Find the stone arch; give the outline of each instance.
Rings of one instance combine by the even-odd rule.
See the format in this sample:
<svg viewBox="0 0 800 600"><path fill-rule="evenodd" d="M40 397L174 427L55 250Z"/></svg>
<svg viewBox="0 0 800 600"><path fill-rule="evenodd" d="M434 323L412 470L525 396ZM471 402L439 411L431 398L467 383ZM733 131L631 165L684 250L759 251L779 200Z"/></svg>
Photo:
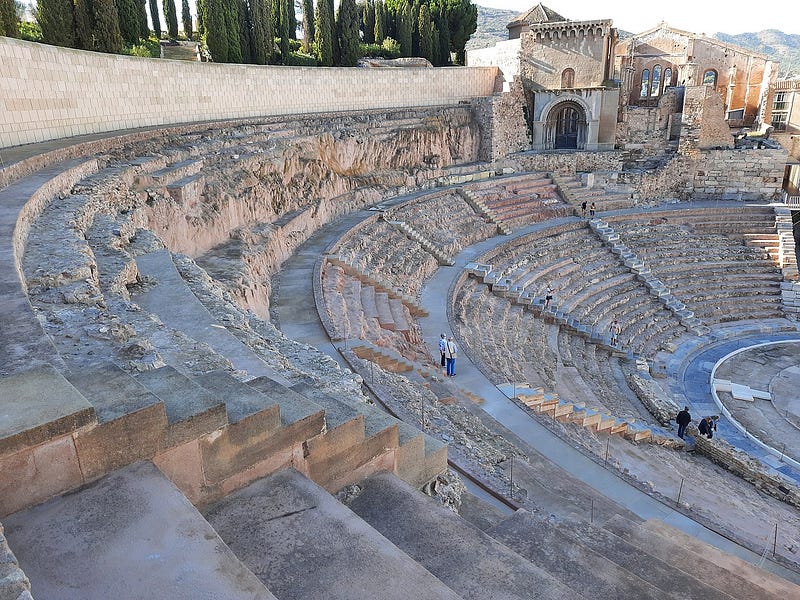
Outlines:
<svg viewBox="0 0 800 600"><path fill-rule="evenodd" d="M712 69L706 69L703 73L702 81L702 85L709 85L715 88L717 83L718 78L718 74L716 70Z"/></svg>
<svg viewBox="0 0 800 600"><path fill-rule="evenodd" d="M586 142L588 123L587 117L588 107L576 97L554 101L548 108L545 119L544 136L545 149L584 149Z"/></svg>

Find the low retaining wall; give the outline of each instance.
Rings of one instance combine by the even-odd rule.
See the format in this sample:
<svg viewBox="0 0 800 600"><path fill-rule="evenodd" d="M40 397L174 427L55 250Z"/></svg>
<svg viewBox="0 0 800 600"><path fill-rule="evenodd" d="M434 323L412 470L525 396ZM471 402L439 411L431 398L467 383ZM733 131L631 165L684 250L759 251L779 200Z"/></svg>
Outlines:
<svg viewBox="0 0 800 600"><path fill-rule="evenodd" d="M293 67L195 63L104 54L64 48L0 37L0 97L3 103L0 113L0 148L78 135L160 125L263 116L454 104L494 94L499 71L498 67L406 68L381 69Z"/></svg>

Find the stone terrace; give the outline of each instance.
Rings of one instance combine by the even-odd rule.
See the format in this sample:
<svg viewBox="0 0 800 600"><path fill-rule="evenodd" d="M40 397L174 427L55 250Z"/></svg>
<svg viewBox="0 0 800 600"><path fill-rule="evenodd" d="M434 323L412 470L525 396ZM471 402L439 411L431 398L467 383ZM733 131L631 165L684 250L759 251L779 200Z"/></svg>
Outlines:
<svg viewBox="0 0 800 600"><path fill-rule="evenodd" d="M623 241L629 245L661 281L706 325L735 321L772 319L783 317L781 302L781 283L783 279L780 269L765 247L745 244L745 236L758 236L766 245L770 235L775 238L775 218L771 207L742 207L721 211L713 209L689 211L650 213L645 216L608 219Z"/></svg>

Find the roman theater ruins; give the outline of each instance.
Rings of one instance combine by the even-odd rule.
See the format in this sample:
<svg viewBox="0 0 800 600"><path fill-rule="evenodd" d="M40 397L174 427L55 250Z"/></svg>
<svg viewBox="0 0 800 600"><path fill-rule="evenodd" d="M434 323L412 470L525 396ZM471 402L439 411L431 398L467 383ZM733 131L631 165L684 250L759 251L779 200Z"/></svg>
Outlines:
<svg viewBox="0 0 800 600"><path fill-rule="evenodd" d="M178 599L639 598L784 600L800 597L800 331L800 292L791 209L781 193L788 151L766 137L735 139L729 125L757 127L757 116L722 79L703 79L728 67L701 38L660 26L621 48L612 21L570 21L539 5L508 26L513 38L468 56L467 67L306 68L188 63L96 54L0 37L0 419L0 599ZM704 50L670 63L641 58L665 39ZM438 345L442 333L456 344L455 377L445 376ZM773 75L767 62L746 75L754 90ZM694 419L681 439L674 418L685 405ZM712 438L697 430L711 416Z"/></svg>

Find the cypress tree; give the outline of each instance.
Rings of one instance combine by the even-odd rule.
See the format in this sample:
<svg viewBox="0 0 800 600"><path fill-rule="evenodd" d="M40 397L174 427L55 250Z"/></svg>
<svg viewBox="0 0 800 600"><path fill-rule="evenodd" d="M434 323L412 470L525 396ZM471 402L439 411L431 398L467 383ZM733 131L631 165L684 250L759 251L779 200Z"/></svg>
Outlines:
<svg viewBox="0 0 800 600"><path fill-rule="evenodd" d="M315 37L314 24L314 9L313 0L303 0L302 4L303 28L303 48L304 52L309 53Z"/></svg>
<svg viewBox="0 0 800 600"><path fill-rule="evenodd" d="M375 21L374 40L376 44L383 44L386 35L385 12L385 6L381 0L376 0L375 5Z"/></svg>
<svg viewBox="0 0 800 600"><path fill-rule="evenodd" d="M363 17L363 41L368 44L375 43L376 6L372 0L368 0L364 6Z"/></svg>
<svg viewBox="0 0 800 600"><path fill-rule="evenodd" d="M14 0L0 0L0 35L11 37L18 38L19 34L17 21L16 6Z"/></svg>
<svg viewBox="0 0 800 600"><path fill-rule="evenodd" d="M205 41L213 62L227 62L228 58L228 40L225 20L223 0L203 0L203 20L205 32Z"/></svg>
<svg viewBox="0 0 800 600"><path fill-rule="evenodd" d="M289 34L289 38L293 40L297 40L297 24L298 26L295 10L294 0L285 0L288 4L287 8L288 12Z"/></svg>
<svg viewBox="0 0 800 600"><path fill-rule="evenodd" d="M419 37L419 55L434 63L433 36L433 26L431 21L429 9L427 5L421 5L419 13L418 25Z"/></svg>
<svg viewBox="0 0 800 600"><path fill-rule="evenodd" d="M137 43L139 39L140 26L140 22L135 0L115 0L119 22L119 28L123 41L131 45Z"/></svg>
<svg viewBox="0 0 800 600"><path fill-rule="evenodd" d="M407 57L411 56L412 52L412 33L411 8L405 3L398 14L397 33L398 37L397 41L399 42L402 56Z"/></svg>
<svg viewBox="0 0 800 600"><path fill-rule="evenodd" d="M139 37L142 39L147 39L150 34L146 8L146 0L135 0L136 10L139 23Z"/></svg>
<svg viewBox="0 0 800 600"><path fill-rule="evenodd" d="M450 56L450 44L449 27L446 19L443 15L439 15L437 22L437 28L439 32L439 66L446 66L451 63Z"/></svg>
<svg viewBox="0 0 800 600"><path fill-rule="evenodd" d="M236 6L238 18L238 28L240 45L242 57L241 62L246 63L253 63L252 42L252 38L251 34L252 28L250 10L246 0L236 0Z"/></svg>
<svg viewBox="0 0 800 600"><path fill-rule="evenodd" d="M113 53L120 53L122 49L122 38L120 32L117 10L113 0L92 0L92 5L94 17L94 27L93 31L94 45L95 50L102 52Z"/></svg>
<svg viewBox="0 0 800 600"><path fill-rule="evenodd" d="M193 39L193 33L192 16L191 14L188 0L182 0L181 8L182 14L182 22L184 33L189 40Z"/></svg>
<svg viewBox="0 0 800 600"><path fill-rule="evenodd" d="M241 63L243 58L239 30L239 15L237 5L237 0L223 0L224 4L223 12L224 14L225 31L227 39L227 62L232 63Z"/></svg>
<svg viewBox="0 0 800 600"><path fill-rule="evenodd" d="M330 4L327 0L318 0L317 7L317 17L315 27L317 52L319 62L321 66L333 66L334 62L333 41L333 27Z"/></svg>
<svg viewBox="0 0 800 600"><path fill-rule="evenodd" d="M438 30L435 25L432 24L431 31L432 55L433 57L432 62L434 66L442 66L441 62L440 53L440 45L439 34Z"/></svg>
<svg viewBox="0 0 800 600"><path fill-rule="evenodd" d="M94 14L92 0L75 0L74 9L74 15L76 39L76 47L85 50L94 50L93 32L94 28Z"/></svg>
<svg viewBox="0 0 800 600"><path fill-rule="evenodd" d="M338 66L356 66L359 55L359 20L357 8L354 0L341 0L339 7L336 24L337 32L337 41L339 52Z"/></svg>
<svg viewBox="0 0 800 600"><path fill-rule="evenodd" d="M158 0L149 0L149 4L150 14L152 25L152 29L154 33L156 38L160 39L161 35L161 29L160 14L158 6Z"/></svg>
<svg viewBox="0 0 800 600"><path fill-rule="evenodd" d="M43 42L49 44L67 47L74 47L75 43L74 17L72 0L39 0L38 4L37 21L41 27Z"/></svg>
<svg viewBox="0 0 800 600"><path fill-rule="evenodd" d="M280 27L279 31L280 37L280 44L281 64L288 65L289 61L289 35L290 26L288 13L290 0L279 0L280 4Z"/></svg>
<svg viewBox="0 0 800 600"><path fill-rule="evenodd" d="M272 11L271 4L266 0L251 0L250 8L253 27L252 32L253 62L263 65L270 63L272 55L272 50L274 43L274 33L272 29Z"/></svg>
<svg viewBox="0 0 800 600"><path fill-rule="evenodd" d="M164 14L167 26L168 35L170 39L176 39L178 34L178 27L177 12L175 0L163 0L163 4Z"/></svg>

